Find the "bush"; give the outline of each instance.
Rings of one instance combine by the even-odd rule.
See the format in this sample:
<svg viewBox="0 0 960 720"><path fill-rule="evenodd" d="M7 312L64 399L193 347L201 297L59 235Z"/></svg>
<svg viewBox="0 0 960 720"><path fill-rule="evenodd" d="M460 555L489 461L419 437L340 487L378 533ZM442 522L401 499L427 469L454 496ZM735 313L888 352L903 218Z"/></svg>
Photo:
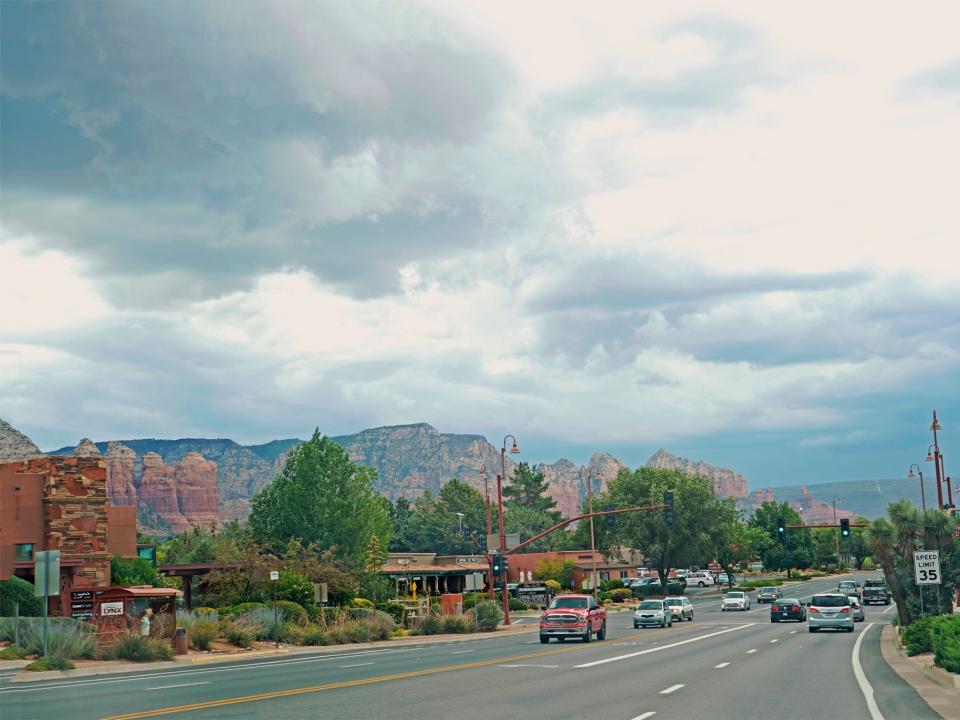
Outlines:
<svg viewBox="0 0 960 720"><path fill-rule="evenodd" d="M111 561L111 585L124 586L148 585L162 588L163 584L157 573L156 569L150 561L139 557L131 558L122 558L114 555Z"/></svg>
<svg viewBox="0 0 960 720"><path fill-rule="evenodd" d="M323 646L331 644L327 633L321 626L315 624L311 624L304 628L301 638L301 644L309 646Z"/></svg>
<svg viewBox="0 0 960 720"><path fill-rule="evenodd" d="M609 591L607 594L611 600L617 603L622 603L633 596L632 589L620 587Z"/></svg>
<svg viewBox="0 0 960 720"><path fill-rule="evenodd" d="M458 634L469 633L472 629L466 618L462 616L452 615L442 618L442 632L449 634Z"/></svg>
<svg viewBox="0 0 960 720"><path fill-rule="evenodd" d="M94 658L96 650L96 629L91 625L69 618L49 618L48 641L48 656L61 656L65 658ZM43 651L43 620L38 618L21 619L21 647L30 655L41 655Z"/></svg>
<svg viewBox="0 0 960 720"><path fill-rule="evenodd" d="M952 615L948 616L941 616L936 619L932 629L932 647L934 654L934 662L949 672L960 674L960 615Z"/></svg>
<svg viewBox="0 0 960 720"><path fill-rule="evenodd" d="M147 662L167 660L173 660L173 650L168 641L157 638L146 638L134 633L130 633L123 636L104 656L113 659L120 659L135 662Z"/></svg>
<svg viewBox="0 0 960 720"><path fill-rule="evenodd" d="M219 616L219 612L217 609L210 607L197 607L192 611L195 616L203 616L209 618L209 616L213 616L213 619L217 619Z"/></svg>
<svg viewBox="0 0 960 720"><path fill-rule="evenodd" d="M496 604L488 602L482 602L477 604L474 609L475 617L475 624L478 630L484 632L496 630L501 618L501 610Z"/></svg>
<svg viewBox="0 0 960 720"><path fill-rule="evenodd" d="M63 656L52 656L41 657L23 668L28 671L53 671L55 670L62 671L74 669L75 665L67 658Z"/></svg>
<svg viewBox="0 0 960 720"><path fill-rule="evenodd" d="M401 624L403 621L405 613L405 607L400 603L392 602L378 604L377 609L390 615L393 620L396 624ZM467 601L468 595L464 595L464 604L465 610Z"/></svg>
<svg viewBox="0 0 960 720"><path fill-rule="evenodd" d="M559 592L562 588L560 583L556 580L552 579L545 580L545 584L554 594Z"/></svg>
<svg viewBox="0 0 960 720"><path fill-rule="evenodd" d="M373 637L373 633L369 625L364 622L352 622L347 628L347 636L350 642L357 643L367 643L372 641Z"/></svg>
<svg viewBox="0 0 960 720"><path fill-rule="evenodd" d="M219 619L219 615L218 611L207 608L199 608L190 613L189 611L178 613L177 618L177 625L187 630L189 634L194 625L199 622L216 623Z"/></svg>
<svg viewBox="0 0 960 720"><path fill-rule="evenodd" d="M905 649L908 655L912 656L924 652L929 652L932 648L931 630L935 617L923 617L915 620L906 627L902 629L901 638Z"/></svg>
<svg viewBox="0 0 960 720"><path fill-rule="evenodd" d="M290 644L299 645L303 644L304 627L295 623L289 622L282 624L280 636L281 641Z"/></svg>
<svg viewBox="0 0 960 720"><path fill-rule="evenodd" d="M684 594L685 590L685 586L681 583L673 582L668 582L667 587L667 595L680 595Z"/></svg>
<svg viewBox="0 0 960 720"><path fill-rule="evenodd" d="M370 600L363 598L355 598L350 602L350 606L354 608L359 608L374 609L374 604Z"/></svg>
<svg viewBox="0 0 960 720"><path fill-rule="evenodd" d="M188 630L188 636L190 644L196 649L203 651L209 650L211 644L218 634L218 625L215 621L209 620L197 620L192 624Z"/></svg>
<svg viewBox="0 0 960 720"><path fill-rule="evenodd" d="M523 611L527 609L526 604L518 599L510 597L508 603L510 611Z"/></svg>
<svg viewBox="0 0 960 720"><path fill-rule="evenodd" d="M866 571L871 571L875 570L876 566L872 558L867 556L863 561L862 565L862 569Z"/></svg>
<svg viewBox="0 0 960 720"><path fill-rule="evenodd" d="M242 620L232 620L227 622L224 626L223 634L228 643L238 647L246 648L251 646L254 639L254 629Z"/></svg>
<svg viewBox="0 0 960 720"><path fill-rule="evenodd" d="M13 617L15 613L15 604L19 603L19 616L24 617L40 616L43 611L41 598L34 596L34 585L16 576L12 576L6 581L0 581L0 616Z"/></svg>
<svg viewBox="0 0 960 720"><path fill-rule="evenodd" d="M602 583L601 586L602 588L609 592L618 589L622 589L625 587L623 581L617 579L607 581L604 588Z"/></svg>
<svg viewBox="0 0 960 720"><path fill-rule="evenodd" d="M278 612L284 622L290 622L301 626L306 625L309 621L309 617L306 610L299 604L295 602L287 600L278 600L276 604Z"/></svg>
<svg viewBox="0 0 960 720"><path fill-rule="evenodd" d="M438 615L431 613L418 618L415 626L411 634L420 635L433 635L442 631L442 621Z"/></svg>
<svg viewBox="0 0 960 720"><path fill-rule="evenodd" d="M258 602L245 602L227 608L223 608L219 610L220 615L243 615L253 610L267 607L266 604Z"/></svg>
<svg viewBox="0 0 960 720"><path fill-rule="evenodd" d="M26 651L18 645L11 645L4 648L0 649L0 660L21 660L27 657Z"/></svg>

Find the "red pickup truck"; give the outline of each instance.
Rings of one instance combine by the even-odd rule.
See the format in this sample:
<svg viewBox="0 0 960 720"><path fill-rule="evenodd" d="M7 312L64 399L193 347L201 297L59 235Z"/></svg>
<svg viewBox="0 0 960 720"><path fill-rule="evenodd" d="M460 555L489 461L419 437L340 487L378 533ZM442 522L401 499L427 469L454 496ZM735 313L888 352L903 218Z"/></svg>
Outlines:
<svg viewBox="0 0 960 720"><path fill-rule="evenodd" d="M605 608L599 606L592 595L574 595L555 596L548 609L541 614L539 629L541 643L548 643L552 636L562 642L569 637L579 638L586 642L590 642L594 633L598 640L604 640L606 636L607 613Z"/></svg>

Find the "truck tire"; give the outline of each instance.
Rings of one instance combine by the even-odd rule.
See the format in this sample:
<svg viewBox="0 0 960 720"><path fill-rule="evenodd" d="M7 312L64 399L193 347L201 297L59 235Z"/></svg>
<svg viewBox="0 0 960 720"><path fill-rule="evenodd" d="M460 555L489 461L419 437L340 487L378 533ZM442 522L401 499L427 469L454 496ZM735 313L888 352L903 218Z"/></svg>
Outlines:
<svg viewBox="0 0 960 720"><path fill-rule="evenodd" d="M601 641L605 640L606 636L606 622L604 622L600 630L597 634L597 641Z"/></svg>
<svg viewBox="0 0 960 720"><path fill-rule="evenodd" d="M540 637L540 642L544 644L550 643L549 642L549 637L541 634Z"/></svg>
<svg viewBox="0 0 960 720"><path fill-rule="evenodd" d="M584 643L589 643L592 639L592 633L591 631L592 629L588 621L585 633L582 638Z"/></svg>

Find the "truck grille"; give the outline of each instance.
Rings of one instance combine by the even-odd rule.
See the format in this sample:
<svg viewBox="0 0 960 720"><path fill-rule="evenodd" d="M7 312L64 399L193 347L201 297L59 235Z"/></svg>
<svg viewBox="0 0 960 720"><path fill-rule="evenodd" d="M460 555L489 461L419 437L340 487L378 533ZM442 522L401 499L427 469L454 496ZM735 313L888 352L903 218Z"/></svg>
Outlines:
<svg viewBox="0 0 960 720"><path fill-rule="evenodd" d="M574 614L556 614L547 616L546 620L546 624L557 625L577 624L578 620L578 616Z"/></svg>

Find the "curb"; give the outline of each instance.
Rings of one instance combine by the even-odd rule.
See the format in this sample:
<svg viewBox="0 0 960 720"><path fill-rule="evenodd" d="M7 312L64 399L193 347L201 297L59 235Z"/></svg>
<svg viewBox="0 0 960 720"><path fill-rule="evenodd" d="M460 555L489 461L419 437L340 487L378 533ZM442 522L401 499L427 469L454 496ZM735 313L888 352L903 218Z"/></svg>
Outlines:
<svg viewBox="0 0 960 720"><path fill-rule="evenodd" d="M927 705L945 720L960 720L960 705L958 705L958 689L960 689L960 678L938 668L932 668L923 660L907 656L900 645L895 627L890 623L881 628L881 653L883 658L892 669L920 695Z"/></svg>
<svg viewBox="0 0 960 720"><path fill-rule="evenodd" d="M199 655L187 658L191 664L201 664L214 662L238 660L243 659L284 655L290 654L290 649L274 649L276 650L255 651L240 653L226 653L206 655Z"/></svg>

